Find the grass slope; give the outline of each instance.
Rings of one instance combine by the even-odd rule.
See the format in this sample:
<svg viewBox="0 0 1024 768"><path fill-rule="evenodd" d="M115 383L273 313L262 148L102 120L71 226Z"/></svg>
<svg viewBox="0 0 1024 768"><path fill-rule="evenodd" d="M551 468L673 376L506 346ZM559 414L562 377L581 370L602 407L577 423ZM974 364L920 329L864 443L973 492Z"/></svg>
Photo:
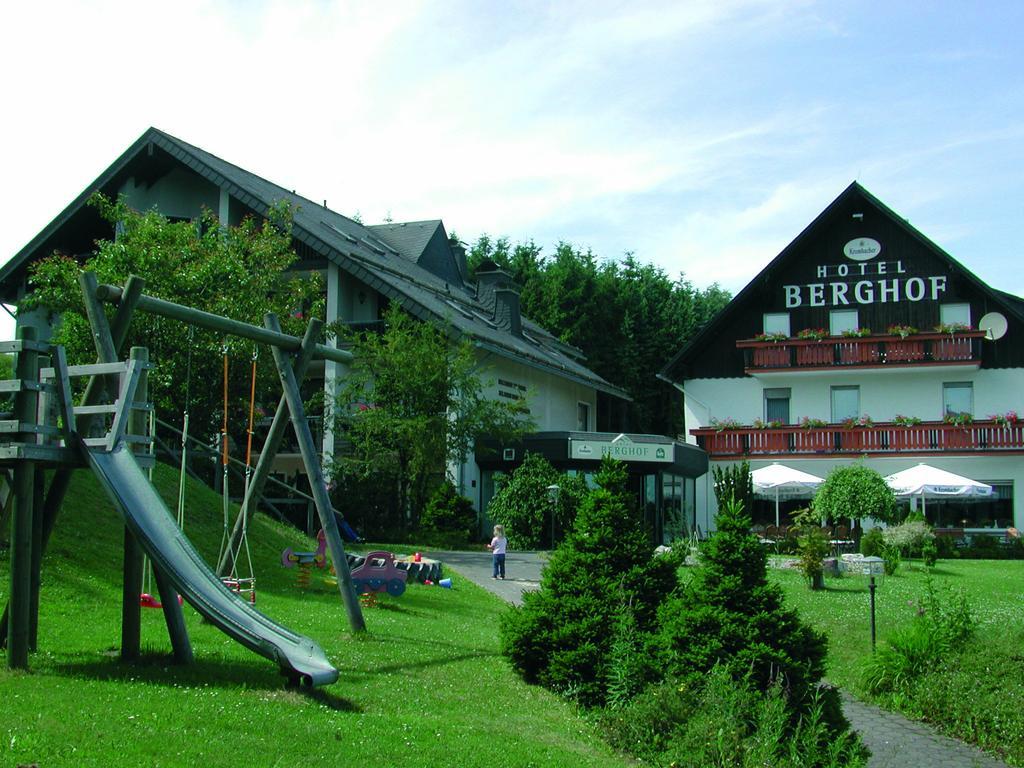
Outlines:
<svg viewBox="0 0 1024 768"><path fill-rule="evenodd" d="M603 743L596 731L568 705L540 688L525 686L513 676L498 651L497 616L506 608L498 599L456 575L452 591L411 584L403 596L364 610L369 632L358 639L349 632L337 589L323 584L317 573L306 591L295 586L295 571L281 568L280 551L287 546L313 549L312 541L260 515L250 525L250 541L258 579L258 609L281 623L316 640L342 673L337 684L309 693L285 690L276 665L242 648L185 607L196 663L187 667L172 666L162 611L143 611L143 662L130 665L119 662L122 523L96 482L85 471L77 473L44 563L38 652L32 656L30 674L0 669L0 765L87 766L287 766L303 764L513 766L571 765L616 766L630 764ZM204 487L189 483L186 532L209 562L215 559L221 536L220 499ZM177 499L177 474L158 466L155 482L169 504ZM6 602L9 589L9 557L0 549L0 601Z"/></svg>
<svg viewBox="0 0 1024 768"><path fill-rule="evenodd" d="M928 720L950 734L1001 755L1011 765L1024 766L1024 618L1024 561L992 560L942 560L932 571L933 584L941 591L948 587L965 591L978 621L976 634L965 652L932 670L916 683L911 696L886 697L879 702L916 718ZM795 607L803 618L829 636L828 676L832 682L859 694L863 663L871 655L868 577L854 576L826 580L826 590L812 592L799 572L772 569L768 574L783 587L787 603ZM924 566L904 564L895 576L878 578L876 596L876 621L878 642L911 621L927 588Z"/></svg>

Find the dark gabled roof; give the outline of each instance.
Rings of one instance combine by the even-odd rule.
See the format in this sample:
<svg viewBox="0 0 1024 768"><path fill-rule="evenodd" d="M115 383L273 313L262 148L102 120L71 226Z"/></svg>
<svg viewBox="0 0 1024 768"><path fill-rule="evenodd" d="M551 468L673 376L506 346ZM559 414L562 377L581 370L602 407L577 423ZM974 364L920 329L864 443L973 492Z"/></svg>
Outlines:
<svg viewBox="0 0 1024 768"><path fill-rule="evenodd" d="M440 219L411 222L396 222L369 226L368 229L404 253L409 255L413 261L418 261L437 231L444 226Z"/></svg>
<svg viewBox="0 0 1024 768"><path fill-rule="evenodd" d="M673 372L695 359L709 344L718 342L719 329L737 313L745 310L749 299L758 286L772 274L777 274L780 268L802 244L830 223L834 212L855 195L866 204L874 207L925 248L960 272L975 288L1024 322L1024 300L993 288L969 271L953 257L923 234L858 183L854 181L834 200L824 210L721 310L716 314L698 334L685 345L663 368L657 376L673 380Z"/></svg>
<svg viewBox="0 0 1024 768"><path fill-rule="evenodd" d="M426 252L433 267L442 261L436 249L444 232L441 222L414 222L408 231L415 234L395 235L395 230L402 231L401 224L370 228L159 130L150 128L36 237L0 269L0 294L12 296L28 263L51 253L63 227L83 227L81 220L97 221L87 202L97 190L113 195L122 181L149 162L179 163L218 187L259 215L265 215L273 205L285 200L293 210L293 238L423 320L448 321L456 335L468 335L479 347L628 400L628 395L580 363L581 353L552 337L548 332L523 317L524 334L522 338L496 328L489 312L461 282L442 271L442 277L419 263ZM459 274L452 256L454 275ZM160 151L164 157L153 160Z"/></svg>

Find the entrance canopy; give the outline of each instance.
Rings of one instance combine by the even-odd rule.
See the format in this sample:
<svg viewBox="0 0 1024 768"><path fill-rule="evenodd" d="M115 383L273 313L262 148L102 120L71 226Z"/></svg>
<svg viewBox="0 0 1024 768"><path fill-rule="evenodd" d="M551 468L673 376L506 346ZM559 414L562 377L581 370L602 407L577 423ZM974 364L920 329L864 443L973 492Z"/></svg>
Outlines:
<svg viewBox="0 0 1024 768"><path fill-rule="evenodd" d="M817 488L824 482L823 478L778 463L774 463L765 467L760 468L751 472L752 485L756 495L775 499L775 521L777 526L780 520L779 511L779 498L809 498L813 496Z"/></svg>
<svg viewBox="0 0 1024 768"><path fill-rule="evenodd" d="M922 513L925 509L926 499L947 498L961 498L992 496L992 486L922 463L911 468L888 476L884 479L897 497L906 498L918 497L922 499Z"/></svg>

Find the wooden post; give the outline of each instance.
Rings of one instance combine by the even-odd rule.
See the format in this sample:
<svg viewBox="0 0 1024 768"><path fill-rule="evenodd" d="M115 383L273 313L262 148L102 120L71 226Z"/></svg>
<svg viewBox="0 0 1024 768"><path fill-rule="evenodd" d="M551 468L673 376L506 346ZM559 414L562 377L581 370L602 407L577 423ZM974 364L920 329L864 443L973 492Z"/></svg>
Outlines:
<svg viewBox="0 0 1024 768"><path fill-rule="evenodd" d="M42 518L42 539L40 557L44 554L71 481L74 467L59 466L51 480L41 512ZM114 350L119 349L124 343L131 318L144 286L144 280L133 276L129 278L117 309L111 329ZM94 405L98 403L104 390L103 377L95 376L89 380L81 405ZM0 619L0 648L6 648L11 605L9 600ZM76 420L79 433L87 433L93 415L85 414L76 419L65 417L68 424ZM114 362L116 357L107 360L99 349L97 363ZM66 372L66 364L61 357L58 367ZM58 347L58 357L64 352ZM14 491L12 478L12 496Z"/></svg>
<svg viewBox="0 0 1024 768"><path fill-rule="evenodd" d="M144 571L144 559L143 552L136 538L126 525L124 529L123 558L121 657L124 661L136 659L140 654L141 632L141 612L140 597L142 590ZM132 410L130 421L129 432L133 434L141 434L145 432L145 417L141 414ZM138 399L144 402L148 399L148 383L145 369L142 369L136 391ZM148 362L148 349L133 346L130 352L131 359L143 363ZM131 407L131 403L125 403L124 407Z"/></svg>
<svg viewBox="0 0 1024 768"><path fill-rule="evenodd" d="M338 578L338 586L353 632L363 632L366 628L360 605L352 581L350 569L328 494L313 439L305 413L300 391L287 355L283 350L277 347L271 347L291 416L291 421L298 443L317 509ZM271 330L279 332L280 328L276 315L267 314L264 322ZM319 329L320 321L314 320L309 324ZM305 338L310 338L311 334L308 330Z"/></svg>
<svg viewBox="0 0 1024 768"><path fill-rule="evenodd" d="M10 545L10 601L8 639L8 666L12 669L27 669L31 629L31 587L32 579L35 476L35 463L30 461L20 461L15 465L13 489L15 504ZM38 393L30 388L25 388L16 395L14 413L15 419L24 424L35 423ZM35 382L38 371L38 352L24 348L18 355L16 377L27 382ZM27 326L19 329L19 338L26 341L35 341L36 329ZM24 442L35 442L35 433L21 433L17 438Z"/></svg>

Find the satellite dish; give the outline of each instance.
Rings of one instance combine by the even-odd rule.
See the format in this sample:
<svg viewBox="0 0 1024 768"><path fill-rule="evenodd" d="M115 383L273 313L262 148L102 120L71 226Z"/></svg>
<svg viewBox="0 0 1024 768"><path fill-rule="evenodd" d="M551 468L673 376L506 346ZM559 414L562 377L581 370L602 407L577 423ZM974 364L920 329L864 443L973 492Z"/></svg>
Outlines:
<svg viewBox="0 0 1024 768"><path fill-rule="evenodd" d="M982 317L978 324L979 329L986 331L986 340L997 340L1001 338L1006 334L1008 327L1008 323L1006 317L998 312L989 312Z"/></svg>

